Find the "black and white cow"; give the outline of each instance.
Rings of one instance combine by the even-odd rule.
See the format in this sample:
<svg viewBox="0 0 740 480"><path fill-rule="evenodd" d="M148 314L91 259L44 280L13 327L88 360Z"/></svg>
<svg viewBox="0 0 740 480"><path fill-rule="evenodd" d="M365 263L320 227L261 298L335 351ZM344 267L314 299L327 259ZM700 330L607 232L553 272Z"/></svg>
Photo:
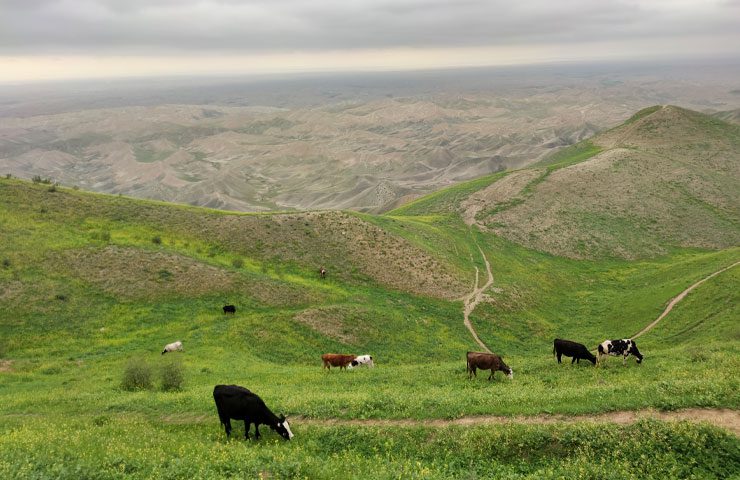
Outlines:
<svg viewBox="0 0 740 480"><path fill-rule="evenodd" d="M357 367L362 366L374 367L374 363L372 355L361 355L356 357L351 362L349 368Z"/></svg>
<svg viewBox="0 0 740 480"><path fill-rule="evenodd" d="M602 357L610 355L615 356L623 356L623 365L626 365L626 358L631 354L635 356L638 364L642 363L643 356L639 351L634 341L630 339L618 339L614 340L606 340L598 346L598 354L597 363L602 363Z"/></svg>
<svg viewBox="0 0 740 480"><path fill-rule="evenodd" d="M557 358L558 363L561 363L561 357L564 355L568 357L572 357L572 363L579 363L580 359L588 360L595 365L596 363L596 358L588 349L585 345L568 340L559 339L555 339L554 344L553 353Z"/></svg>
<svg viewBox="0 0 740 480"><path fill-rule="evenodd" d="M213 394L220 420L224 427L228 438L232 430L230 419L243 420L245 424L245 438L249 439L250 424L255 424L255 436L258 440L261 436L257 427L261 424L265 424L289 441L294 436L285 415L277 416L267 407L260 397L244 387L233 385L216 385L214 389Z"/></svg>

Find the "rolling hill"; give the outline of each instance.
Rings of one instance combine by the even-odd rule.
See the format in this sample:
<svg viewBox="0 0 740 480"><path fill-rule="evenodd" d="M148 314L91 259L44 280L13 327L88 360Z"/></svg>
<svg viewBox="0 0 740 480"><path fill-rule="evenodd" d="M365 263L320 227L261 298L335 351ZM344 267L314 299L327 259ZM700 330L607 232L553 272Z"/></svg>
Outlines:
<svg viewBox="0 0 740 480"><path fill-rule="evenodd" d="M646 419L604 429L599 415L658 410L668 416L700 409L705 418L737 418L740 338L737 326L739 268L728 269L695 289L659 324L637 340L646 361L622 367L618 359L601 368L556 363L552 356L552 338L571 338L592 347L604 339L632 336L659 316L668 302L690 285L738 261L737 228L737 130L727 123L674 107L643 110L625 124L562 151L531 168L497 173L435 192L382 215L331 211L242 214L105 195L5 178L0 185L0 477L111 478L191 477L430 478L562 478L640 474L645 478L730 478L740 470L737 434L711 425ZM269 432L260 443L224 440L210 394L218 383L241 383L259 394L274 411L287 413L297 438L286 444ZM481 283L489 262L494 280L469 318L482 340L514 369L514 381L466 379L464 352L478 348L463 323L463 298ZM157 378L171 362L182 366L186 381L178 391L122 389L122 373L130 360L151 366ZM322 372L319 355L331 351L373 355L378 367L347 372ZM629 230L644 220L626 215L642 201L666 209L637 242ZM539 236L535 219L556 202L561 209ZM586 250L578 247L589 217L596 235ZM163 344L181 339L185 352L160 355ZM222 305L237 305L236 315L223 315ZM330 272L323 281L316 272L321 265ZM616 187L632 182L634 190Z"/></svg>

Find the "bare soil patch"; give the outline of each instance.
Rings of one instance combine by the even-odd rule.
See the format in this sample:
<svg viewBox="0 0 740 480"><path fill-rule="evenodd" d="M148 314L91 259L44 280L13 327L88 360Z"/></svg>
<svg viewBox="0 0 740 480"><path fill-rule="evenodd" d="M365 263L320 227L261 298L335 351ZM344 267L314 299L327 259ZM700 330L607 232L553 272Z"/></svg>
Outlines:
<svg viewBox="0 0 740 480"><path fill-rule="evenodd" d="M147 298L171 295L200 295L233 289L237 280L234 274L180 255L170 253L115 246L108 246L101 249L85 249L66 251L57 260L77 276L111 294L124 298Z"/></svg>
<svg viewBox="0 0 740 480"><path fill-rule="evenodd" d="M307 326L313 330L323 335L337 340L343 343L351 344L355 343L362 332L362 328L363 322L352 321L352 317L368 313L356 310L349 312L346 307L338 306L327 306L329 307L310 308L299 313L293 318L297 321Z"/></svg>
<svg viewBox="0 0 740 480"><path fill-rule="evenodd" d="M13 362L12 360L0 360L0 373L8 373L13 371L13 370L12 366Z"/></svg>

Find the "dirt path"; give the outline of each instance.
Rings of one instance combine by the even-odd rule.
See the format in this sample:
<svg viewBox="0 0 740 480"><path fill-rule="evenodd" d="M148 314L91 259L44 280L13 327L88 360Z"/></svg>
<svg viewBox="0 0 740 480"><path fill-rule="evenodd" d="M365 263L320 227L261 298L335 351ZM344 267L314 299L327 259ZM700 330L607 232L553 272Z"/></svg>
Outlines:
<svg viewBox="0 0 740 480"><path fill-rule="evenodd" d="M650 409L635 411L621 411L596 414L568 416L564 415L549 415L515 416L511 417L490 415L480 416L468 416L455 419L437 419L425 420L403 419L315 419L299 417L293 417L295 422L301 424L328 426L376 426L389 427L398 426L409 427L418 426L441 427L457 425L480 425L529 424L533 425L570 424L581 422L600 423L613 423L621 425L627 425L632 424L642 419L656 419L664 421L686 421L706 423L728 430L740 437L740 411L728 409L709 409L691 408L668 412L663 412Z"/></svg>
<svg viewBox="0 0 740 480"><path fill-rule="evenodd" d="M482 300L482 296L485 290L493 284L493 277L489 261L479 246L478 248L484 260L487 273L487 281L482 287L478 287L479 283L479 269L475 266L476 274L475 285L473 291L463 299L464 305L463 313L464 319L464 324L480 347L485 351L490 353L491 351L479 337L472 324L469 318L470 315L478 304Z"/></svg>
<svg viewBox="0 0 740 480"><path fill-rule="evenodd" d="M728 409L712 409L691 408L668 412L664 412L651 409L632 411L621 411L598 414L576 415L572 416L564 415L500 416L493 415L467 416L455 419L430 419L426 420L408 419L317 419L291 415L290 420L295 425L340 426L401 427L443 427L459 425L497 425L520 424L537 425L572 424L580 422L595 423L609 423L623 425L632 424L642 419L655 419L663 421L688 421L698 423L707 423L727 430L740 437L740 411ZM217 422L217 418L212 414L197 414L179 413L161 417L163 422L174 424L185 424Z"/></svg>
<svg viewBox="0 0 740 480"><path fill-rule="evenodd" d="M703 283L717 275L734 267L740 264L740 261L713 273L692 285L686 289L677 296L671 300L665 309L658 318L644 328L636 334L631 337L633 339L637 338L646 333L656 326L674 307L678 303L685 298L688 293Z"/></svg>

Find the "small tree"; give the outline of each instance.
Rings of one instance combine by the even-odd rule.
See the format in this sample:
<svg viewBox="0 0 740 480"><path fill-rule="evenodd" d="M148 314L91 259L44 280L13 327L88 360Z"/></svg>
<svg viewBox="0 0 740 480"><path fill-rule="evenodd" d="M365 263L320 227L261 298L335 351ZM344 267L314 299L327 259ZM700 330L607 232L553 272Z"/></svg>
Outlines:
<svg viewBox="0 0 740 480"><path fill-rule="evenodd" d="M184 368L181 362L175 360L163 365L161 372L161 387L163 391L180 391L184 382Z"/></svg>
<svg viewBox="0 0 740 480"><path fill-rule="evenodd" d="M152 369L148 363L142 359L138 358L131 358L127 363L124 372L122 386L123 390L133 391L153 388L152 387Z"/></svg>

